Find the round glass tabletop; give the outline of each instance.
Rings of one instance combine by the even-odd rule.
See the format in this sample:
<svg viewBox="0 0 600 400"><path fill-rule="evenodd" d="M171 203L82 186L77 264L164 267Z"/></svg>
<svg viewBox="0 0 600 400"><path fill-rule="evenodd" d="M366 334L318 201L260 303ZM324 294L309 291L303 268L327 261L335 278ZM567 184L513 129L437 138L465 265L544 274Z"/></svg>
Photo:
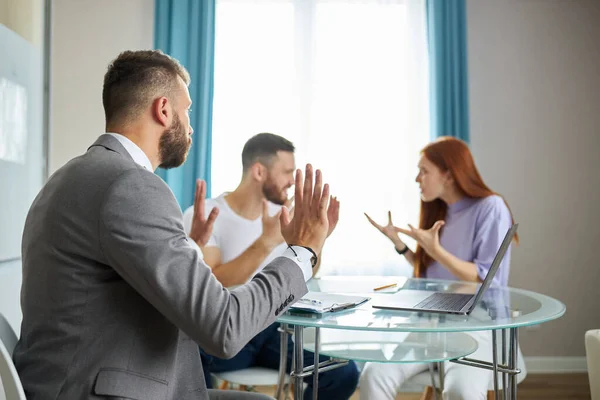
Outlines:
<svg viewBox="0 0 600 400"><path fill-rule="evenodd" d="M415 332L411 333L399 332L379 332L357 331L352 332L336 329L320 329L319 355L359 361L368 361L386 363L417 363L446 361L466 356L476 351L478 347L477 341L467 334L458 332ZM304 349L314 352L315 348L315 328L305 328L303 341Z"/></svg>
<svg viewBox="0 0 600 400"><path fill-rule="evenodd" d="M489 287L472 313L469 316L392 310L372 308L372 304L401 298L408 291L416 290L434 292L475 293L479 285L475 283L422 279L408 279L404 277L346 277L340 276L309 280L308 285L310 292L322 292L342 294L361 295L371 299L358 307L341 311L318 314L296 313L291 309L278 317L277 322L301 326L340 329L397 332L448 332L471 331L513 328L539 324L558 318L565 313L565 305L557 300L545 295L521 289ZM396 283L393 287L376 291L374 288Z"/></svg>

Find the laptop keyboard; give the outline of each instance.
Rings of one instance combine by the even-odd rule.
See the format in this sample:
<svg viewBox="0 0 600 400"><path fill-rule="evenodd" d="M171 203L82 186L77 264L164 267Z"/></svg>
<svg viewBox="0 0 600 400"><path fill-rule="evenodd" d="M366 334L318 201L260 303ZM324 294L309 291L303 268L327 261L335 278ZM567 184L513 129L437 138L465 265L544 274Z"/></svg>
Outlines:
<svg viewBox="0 0 600 400"><path fill-rule="evenodd" d="M414 308L421 309L456 311L461 311L466 304L472 299L473 295L469 294L449 293L434 293L415 306Z"/></svg>

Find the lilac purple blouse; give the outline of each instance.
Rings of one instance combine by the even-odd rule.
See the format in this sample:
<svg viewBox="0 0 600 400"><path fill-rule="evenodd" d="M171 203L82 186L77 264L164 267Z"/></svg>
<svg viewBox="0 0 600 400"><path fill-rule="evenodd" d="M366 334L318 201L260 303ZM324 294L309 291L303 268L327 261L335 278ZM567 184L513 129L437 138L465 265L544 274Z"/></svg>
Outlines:
<svg viewBox="0 0 600 400"><path fill-rule="evenodd" d="M458 258L475 264L480 278L484 279L499 248L508 230L512 224L511 214L503 199L496 194L482 199L465 198L453 204L449 205L444 227L441 232L440 241L443 248ZM507 286L508 282L511 253L511 248L509 248L493 280L493 285ZM434 261L426 270L426 278L457 280L455 276L439 263Z"/></svg>

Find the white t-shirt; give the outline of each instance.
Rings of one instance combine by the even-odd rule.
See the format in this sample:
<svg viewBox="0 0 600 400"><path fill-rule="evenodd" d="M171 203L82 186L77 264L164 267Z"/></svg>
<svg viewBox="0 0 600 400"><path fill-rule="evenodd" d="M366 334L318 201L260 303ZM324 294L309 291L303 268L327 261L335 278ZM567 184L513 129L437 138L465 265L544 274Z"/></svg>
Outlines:
<svg viewBox="0 0 600 400"><path fill-rule="evenodd" d="M260 217L254 220L250 220L242 217L231 209L225 198L226 192L217 197L206 200L205 205L206 218L214 206L219 209L219 214L214 224L212 234L205 247L216 247L220 249L222 263L230 262L239 256L251 246L262 234L262 218ZM250 278L260 271L275 258L282 255L287 247L286 243L282 241L263 261ZM193 215L193 206L187 209L183 215L183 219L185 231L189 233L191 226ZM273 203L269 203L269 215L274 216L282 207Z"/></svg>

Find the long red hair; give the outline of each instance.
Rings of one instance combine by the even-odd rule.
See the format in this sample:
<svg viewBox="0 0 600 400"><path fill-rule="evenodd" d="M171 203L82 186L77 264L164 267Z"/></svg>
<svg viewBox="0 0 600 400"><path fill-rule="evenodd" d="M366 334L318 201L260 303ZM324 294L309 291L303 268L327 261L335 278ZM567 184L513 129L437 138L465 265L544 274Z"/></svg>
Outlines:
<svg viewBox="0 0 600 400"><path fill-rule="evenodd" d="M483 198L497 194L485 184L476 166L472 155L466 143L453 137L441 137L426 146L421 152L424 157L435 165L443 172L449 171L461 194L470 198ZM419 228L424 229L430 229L437 220L445 220L448 208L446 203L439 198L430 202L421 201ZM424 250L421 246L417 246L415 257L415 277L423 277L427 268L434 260ZM516 234L514 239L518 244L518 238Z"/></svg>

